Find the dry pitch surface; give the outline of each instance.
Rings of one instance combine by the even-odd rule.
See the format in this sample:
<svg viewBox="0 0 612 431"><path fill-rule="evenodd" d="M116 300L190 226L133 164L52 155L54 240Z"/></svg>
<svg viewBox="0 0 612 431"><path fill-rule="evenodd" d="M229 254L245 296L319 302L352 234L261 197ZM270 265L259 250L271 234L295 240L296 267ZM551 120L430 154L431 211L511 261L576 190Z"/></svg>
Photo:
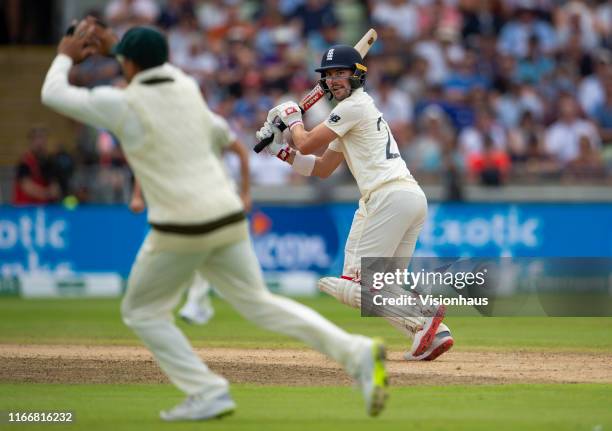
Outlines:
<svg viewBox="0 0 612 431"><path fill-rule="evenodd" d="M393 385L497 384L528 383L612 383L612 354L605 352L538 352L530 351L502 352L453 350L433 362L405 362L400 351L390 352L388 366ZM150 353L144 347L117 346L44 345L1 344L0 349L0 381L18 383L158 383L167 381L155 363ZM350 380L336 363L313 351L290 349L283 350L231 348L201 348L196 351L213 370L226 376L231 382L267 385L329 386L350 384Z"/></svg>

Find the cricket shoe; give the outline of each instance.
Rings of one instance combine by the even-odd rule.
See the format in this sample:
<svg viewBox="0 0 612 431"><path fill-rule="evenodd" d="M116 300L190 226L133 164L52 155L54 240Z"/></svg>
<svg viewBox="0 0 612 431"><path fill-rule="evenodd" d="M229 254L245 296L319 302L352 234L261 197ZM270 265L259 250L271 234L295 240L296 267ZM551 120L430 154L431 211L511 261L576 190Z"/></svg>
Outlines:
<svg viewBox="0 0 612 431"><path fill-rule="evenodd" d="M377 416L384 408L388 395L386 389L388 385L388 378L385 366L386 351L382 340L375 338L364 353L360 367L356 376L357 382L365 399L367 415L372 416Z"/></svg>
<svg viewBox="0 0 612 431"><path fill-rule="evenodd" d="M168 421L192 421L218 419L231 414L235 411L236 405L228 392L226 392L214 398L207 398L204 393L195 395L188 396L185 401L171 409L160 412L161 419Z"/></svg>
<svg viewBox="0 0 612 431"><path fill-rule="evenodd" d="M420 330L418 330L415 334L412 346L410 351L415 356L420 356L428 350L434 341L438 328L445 316L446 308L444 305L439 305L435 310L432 317L426 317L425 322Z"/></svg>
<svg viewBox="0 0 612 431"><path fill-rule="evenodd" d="M438 328L437 332L431 345L422 355L414 355L412 351L404 354L404 359L410 361L432 361L434 360L451 349L454 344L454 340L448 327L443 323L441 323Z"/></svg>
<svg viewBox="0 0 612 431"><path fill-rule="evenodd" d="M179 316L188 323L198 325L204 325L210 321L214 315L214 309L211 304L209 299L201 304L196 303L191 301L186 302L179 312Z"/></svg>

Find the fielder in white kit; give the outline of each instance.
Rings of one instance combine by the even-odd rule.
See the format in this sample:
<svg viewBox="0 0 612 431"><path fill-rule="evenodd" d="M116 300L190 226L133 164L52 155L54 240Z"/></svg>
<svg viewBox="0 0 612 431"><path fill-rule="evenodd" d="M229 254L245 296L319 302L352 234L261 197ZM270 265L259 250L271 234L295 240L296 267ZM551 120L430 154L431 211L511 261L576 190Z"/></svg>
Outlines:
<svg viewBox="0 0 612 431"><path fill-rule="evenodd" d="M397 144L381 113L363 87L367 70L358 51L348 45L335 45L323 55L320 68L316 69L322 76L320 83L324 90L338 102L328 119L309 131L304 129L299 106L293 102L286 102L272 109L265 124L256 135L260 141L273 136L274 140L265 150L290 164L297 173L327 178L345 159L358 185L362 196L355 214L346 245L342 278L328 277L319 280L319 288L347 305L357 308L361 305L361 257L390 257L401 258L405 269L413 254L416 242L427 216L427 200L422 190L410 173L399 153ZM385 317L391 324L413 340L411 348L404 356L407 360L433 360L450 349L454 342L448 327L442 323L445 310L443 305L428 315L424 310L415 309L414 316ZM283 142L281 133L275 125L275 119L279 119L289 128L296 150ZM320 158L311 154L322 148L327 148Z"/></svg>
<svg viewBox="0 0 612 431"><path fill-rule="evenodd" d="M249 158L246 148L241 144L225 119L213 112L212 115L213 119L211 129L213 134L212 143L213 153L221 160L225 152L233 152L240 161L241 183L239 194L244 208L247 213L251 209ZM214 315L214 308L210 297L212 288L211 284L197 272L195 272L187 290L186 301L179 311L179 316L189 323L200 325L206 324ZM138 213L143 212L146 206L139 182L135 180L129 207L133 212Z"/></svg>
<svg viewBox="0 0 612 431"><path fill-rule="evenodd" d="M241 202L212 150L211 115L195 81L168 63L168 45L163 33L148 27L133 27L112 50L118 57L129 84L125 89L103 86L90 90L69 85L68 74L73 63L81 61L96 48L106 55L116 39L91 17L79 23L73 36L65 36L58 46L58 53L47 74L42 90L42 103L74 119L110 130L118 137L131 167L140 183L149 208L148 220L152 228L142 245L131 271L121 309L123 320L144 342L172 383L187 395L187 400L175 407L160 414L166 421L211 419L234 412L235 404L230 395L228 380L210 371L195 353L187 339L174 323L172 311L177 305L189 278L197 271L212 282L226 300L242 315L263 327L295 337L339 362L358 383L365 399L368 414L375 416L383 409L386 399L383 343L362 336L348 334L312 310L291 300L272 294L267 290L251 243Z"/></svg>

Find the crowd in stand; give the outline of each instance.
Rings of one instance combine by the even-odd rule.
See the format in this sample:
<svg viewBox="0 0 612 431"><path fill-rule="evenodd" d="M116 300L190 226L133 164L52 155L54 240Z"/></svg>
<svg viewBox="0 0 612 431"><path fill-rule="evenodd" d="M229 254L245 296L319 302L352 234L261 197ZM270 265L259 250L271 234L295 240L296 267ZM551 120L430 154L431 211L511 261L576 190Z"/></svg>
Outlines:
<svg viewBox="0 0 612 431"><path fill-rule="evenodd" d="M98 13L120 34L133 25L157 25L167 33L172 62L196 78L210 107L226 118L245 147L254 146L254 132L262 125L269 107L288 99L299 101L320 77L313 71L327 47L337 43L355 43L369 26L377 29L379 38L366 59L368 70L366 87L390 125L409 168L420 182L460 181L495 186L510 183L607 183L612 171L612 3L604 0L391 0L381 1L274 0L252 1L220 0L170 0L160 3L153 0L112 0ZM113 136L84 127L79 135L77 163L118 166L124 163ZM74 69L71 78L75 84L91 87L102 84L124 85L116 61L106 58L93 58ZM282 184L305 180L294 176L288 166L266 156L252 155L252 170L254 184ZM307 129L325 118L332 105L321 101L305 117ZM349 180L346 171L337 174L337 181Z"/></svg>

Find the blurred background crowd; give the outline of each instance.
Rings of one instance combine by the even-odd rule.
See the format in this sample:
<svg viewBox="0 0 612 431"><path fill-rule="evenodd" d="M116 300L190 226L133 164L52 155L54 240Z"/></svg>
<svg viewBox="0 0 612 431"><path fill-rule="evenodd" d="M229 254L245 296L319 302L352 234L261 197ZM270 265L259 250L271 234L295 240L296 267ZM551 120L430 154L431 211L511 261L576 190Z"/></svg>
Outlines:
<svg viewBox="0 0 612 431"><path fill-rule="evenodd" d="M105 19L120 35L133 25L157 25L167 33L171 54L171 62L196 78L210 107L227 119L242 144L250 149L254 144L254 133L264 121L269 108L288 99L299 101L320 76L313 71L327 47L337 43L354 44L370 26L378 30L379 38L365 61L368 68L366 87L392 129L406 163L417 180L424 184L446 184L448 199L460 200L464 183L496 187L512 184L609 184L612 177L612 2L601 0L391 0L381 1L273 0L251 1L221 0L101 0L87 13ZM30 179L29 192L38 202L49 202L74 194L82 201L121 202L127 198L130 175L115 137L106 131L79 125L75 141L49 150L48 137L54 133L48 126L35 126L28 135L30 148L17 164L16 179ZM61 30L53 29L50 11L39 5L47 2L8 0L3 2L1 40L3 44L55 43ZM113 58L93 57L71 70L72 83L91 88L100 85L125 86L118 63ZM288 166L271 157L251 153L251 172L253 184L274 185L304 183L312 180L294 175ZM321 101L305 115L307 129L325 119L333 105ZM353 181L345 166L333 176L335 184ZM227 156L229 171L238 174L238 162Z"/></svg>

